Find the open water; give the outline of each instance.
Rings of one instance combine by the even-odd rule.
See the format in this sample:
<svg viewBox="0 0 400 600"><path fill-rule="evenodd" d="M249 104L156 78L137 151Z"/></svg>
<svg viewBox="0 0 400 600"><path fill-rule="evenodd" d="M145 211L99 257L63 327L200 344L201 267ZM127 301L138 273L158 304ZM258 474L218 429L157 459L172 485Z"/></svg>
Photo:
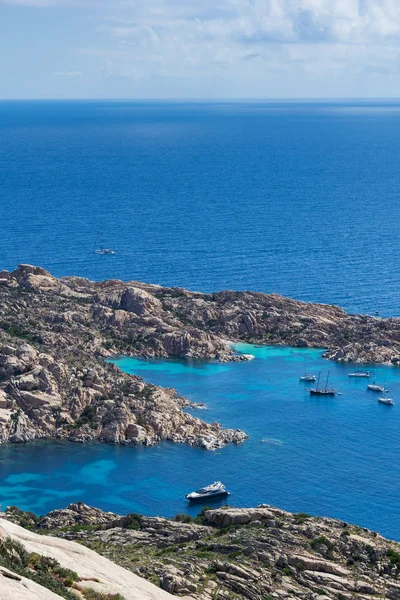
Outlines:
<svg viewBox="0 0 400 600"><path fill-rule="evenodd" d="M376 380L386 384L397 403L393 408L377 403L377 394L366 390L367 380L349 378L348 373L355 367L329 363L321 358L321 351L285 348L255 347L241 344L238 348L257 357L251 362L226 364L121 358L116 363L125 371L138 374L155 383L173 387L194 401L205 402L208 409L191 411L207 421L218 421L228 427L242 427L249 435L249 440L238 446L229 446L214 452L165 442L151 448L118 447L98 444L80 445L69 443L43 442L0 448L1 501L41 513L77 500L121 513L133 511L170 516L180 512L196 514L201 507L188 505L184 494L220 478L232 494L228 501L235 506L252 506L265 502L293 511L335 517L375 529L388 536L400 540L399 494L400 490L399 432L400 426L400 370L382 366L375 370ZM299 377L303 372L305 354L308 358L309 371L326 375L329 368L331 382L343 395L330 398L310 397Z"/></svg>
<svg viewBox="0 0 400 600"><path fill-rule="evenodd" d="M97 279L112 278L133 279L205 291L245 289L280 293L298 299L336 303L349 310L394 315L399 315L400 195L400 103L156 103L59 101L11 102L0 103L0 268L12 269L20 262L40 264L58 276L69 274ZM114 256L100 256L92 253L100 238L117 252Z"/></svg>
<svg viewBox="0 0 400 600"><path fill-rule="evenodd" d="M79 275L95 279L114 278L133 279L206 291L230 288L276 292L300 299L341 304L346 310L399 315L400 103L224 103L36 102L0 102L0 268L14 269L19 262L43 265L57 275ZM297 511L334 516L371 527L400 541L399 488L400 370L378 367L377 378L386 380L397 403L393 408L378 405L375 394L366 392L366 381L347 378L350 367L323 362L318 351L258 348L254 362L227 364L121 360L120 367L163 385L173 386L194 400L207 402L208 410L199 412L200 417L247 430L251 438L243 445L212 452L165 443L150 449L55 443L40 443L0 448L0 501L41 513L80 499L106 509L169 515L188 510L183 494L214 479L222 479L231 491L231 504L243 506L266 502ZM331 369L332 383L344 391L342 396L324 399L311 398L299 382L305 352L314 371ZM115 256L96 256L92 250L102 242L116 250Z"/></svg>

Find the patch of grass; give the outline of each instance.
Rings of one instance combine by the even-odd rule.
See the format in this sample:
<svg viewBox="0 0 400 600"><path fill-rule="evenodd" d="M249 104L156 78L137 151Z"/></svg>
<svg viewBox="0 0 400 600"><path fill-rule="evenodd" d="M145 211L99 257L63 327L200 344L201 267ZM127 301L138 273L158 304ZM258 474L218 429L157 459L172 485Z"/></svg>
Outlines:
<svg viewBox="0 0 400 600"><path fill-rule="evenodd" d="M35 553L29 554L19 542L13 541L10 537L0 541L0 565L18 574L35 582L67 600L76 600L76 596L72 595L66 588L71 579L79 579L78 575L68 569L63 569L56 560L46 557L41 556Z"/></svg>
<svg viewBox="0 0 400 600"><path fill-rule="evenodd" d="M106 594L98 592L92 588L88 588L86 589L81 590L84 596L87 600L125 600L123 596L118 593L116 594Z"/></svg>
<svg viewBox="0 0 400 600"><path fill-rule="evenodd" d="M24 339L32 343L43 344L43 339L41 335L23 327L18 324L0 323L0 327L10 336Z"/></svg>
<svg viewBox="0 0 400 600"><path fill-rule="evenodd" d="M315 538L310 542L310 546L314 549L321 545L325 546L329 549L333 549L334 545L330 540L325 537L325 536L322 535Z"/></svg>
<svg viewBox="0 0 400 600"><path fill-rule="evenodd" d="M386 553L392 566L396 567L399 572L400 570L400 553L391 548L388 548Z"/></svg>
<svg viewBox="0 0 400 600"><path fill-rule="evenodd" d="M229 525L225 527L222 527L216 531L215 536L222 536L230 533L236 531L237 527L236 525Z"/></svg>
<svg viewBox="0 0 400 600"><path fill-rule="evenodd" d="M75 525L67 526L60 528L60 531L66 532L77 533L83 531L95 531L101 529L101 525L93 525L73 524Z"/></svg>
<svg viewBox="0 0 400 600"><path fill-rule="evenodd" d="M346 537L350 535L351 534L350 529L346 527L346 529L345 527L341 533L341 537Z"/></svg>
<svg viewBox="0 0 400 600"><path fill-rule="evenodd" d="M306 513L298 513L294 515L294 523L297 524L302 524L304 523L312 517Z"/></svg>

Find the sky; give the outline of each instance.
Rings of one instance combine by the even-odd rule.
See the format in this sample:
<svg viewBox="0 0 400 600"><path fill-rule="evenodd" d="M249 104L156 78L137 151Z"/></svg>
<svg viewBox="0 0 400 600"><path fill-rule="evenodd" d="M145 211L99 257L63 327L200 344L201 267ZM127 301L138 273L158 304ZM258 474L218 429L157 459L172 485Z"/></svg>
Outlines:
<svg viewBox="0 0 400 600"><path fill-rule="evenodd" d="M325 98L400 97L400 0L0 0L0 98L101 98L158 99Z"/></svg>

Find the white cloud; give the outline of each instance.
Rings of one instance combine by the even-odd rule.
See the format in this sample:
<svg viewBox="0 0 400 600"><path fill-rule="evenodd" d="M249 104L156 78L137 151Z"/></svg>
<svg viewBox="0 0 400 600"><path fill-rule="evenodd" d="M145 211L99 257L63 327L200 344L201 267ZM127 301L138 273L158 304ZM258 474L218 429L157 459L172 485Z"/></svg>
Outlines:
<svg viewBox="0 0 400 600"><path fill-rule="evenodd" d="M250 81L255 83L264 81L271 72L296 77L304 73L317 78L351 77L355 74L378 73L398 73L400 62L400 0L218 0L67 0L0 0L15 4L59 6L69 4L96 8L97 27L82 45L84 54L97 62L97 70L104 79L123 78L147 81L164 79L175 80L228 80L244 86ZM74 78L82 77L80 71L62 74Z"/></svg>
<svg viewBox="0 0 400 600"><path fill-rule="evenodd" d="M400 0L220 0L216 10L214 1L152 0L141 3L130 0L120 0L117 10L108 15L108 22L103 31L108 32L115 51L124 52L123 59L114 58L106 69L109 78L114 70L120 76L139 78L163 77L182 78L214 76L262 77L268 72L286 72L292 68L318 74L330 72L333 76L341 72L398 70L398 53L400 42Z"/></svg>

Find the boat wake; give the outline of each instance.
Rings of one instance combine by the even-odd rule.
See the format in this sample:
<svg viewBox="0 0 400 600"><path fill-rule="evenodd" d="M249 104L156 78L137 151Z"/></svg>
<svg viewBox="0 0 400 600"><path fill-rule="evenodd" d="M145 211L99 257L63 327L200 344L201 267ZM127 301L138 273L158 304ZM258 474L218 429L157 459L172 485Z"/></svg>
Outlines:
<svg viewBox="0 0 400 600"><path fill-rule="evenodd" d="M284 444L285 443L281 440L272 438L264 438L259 441L262 443L263 443L274 446L283 446Z"/></svg>

